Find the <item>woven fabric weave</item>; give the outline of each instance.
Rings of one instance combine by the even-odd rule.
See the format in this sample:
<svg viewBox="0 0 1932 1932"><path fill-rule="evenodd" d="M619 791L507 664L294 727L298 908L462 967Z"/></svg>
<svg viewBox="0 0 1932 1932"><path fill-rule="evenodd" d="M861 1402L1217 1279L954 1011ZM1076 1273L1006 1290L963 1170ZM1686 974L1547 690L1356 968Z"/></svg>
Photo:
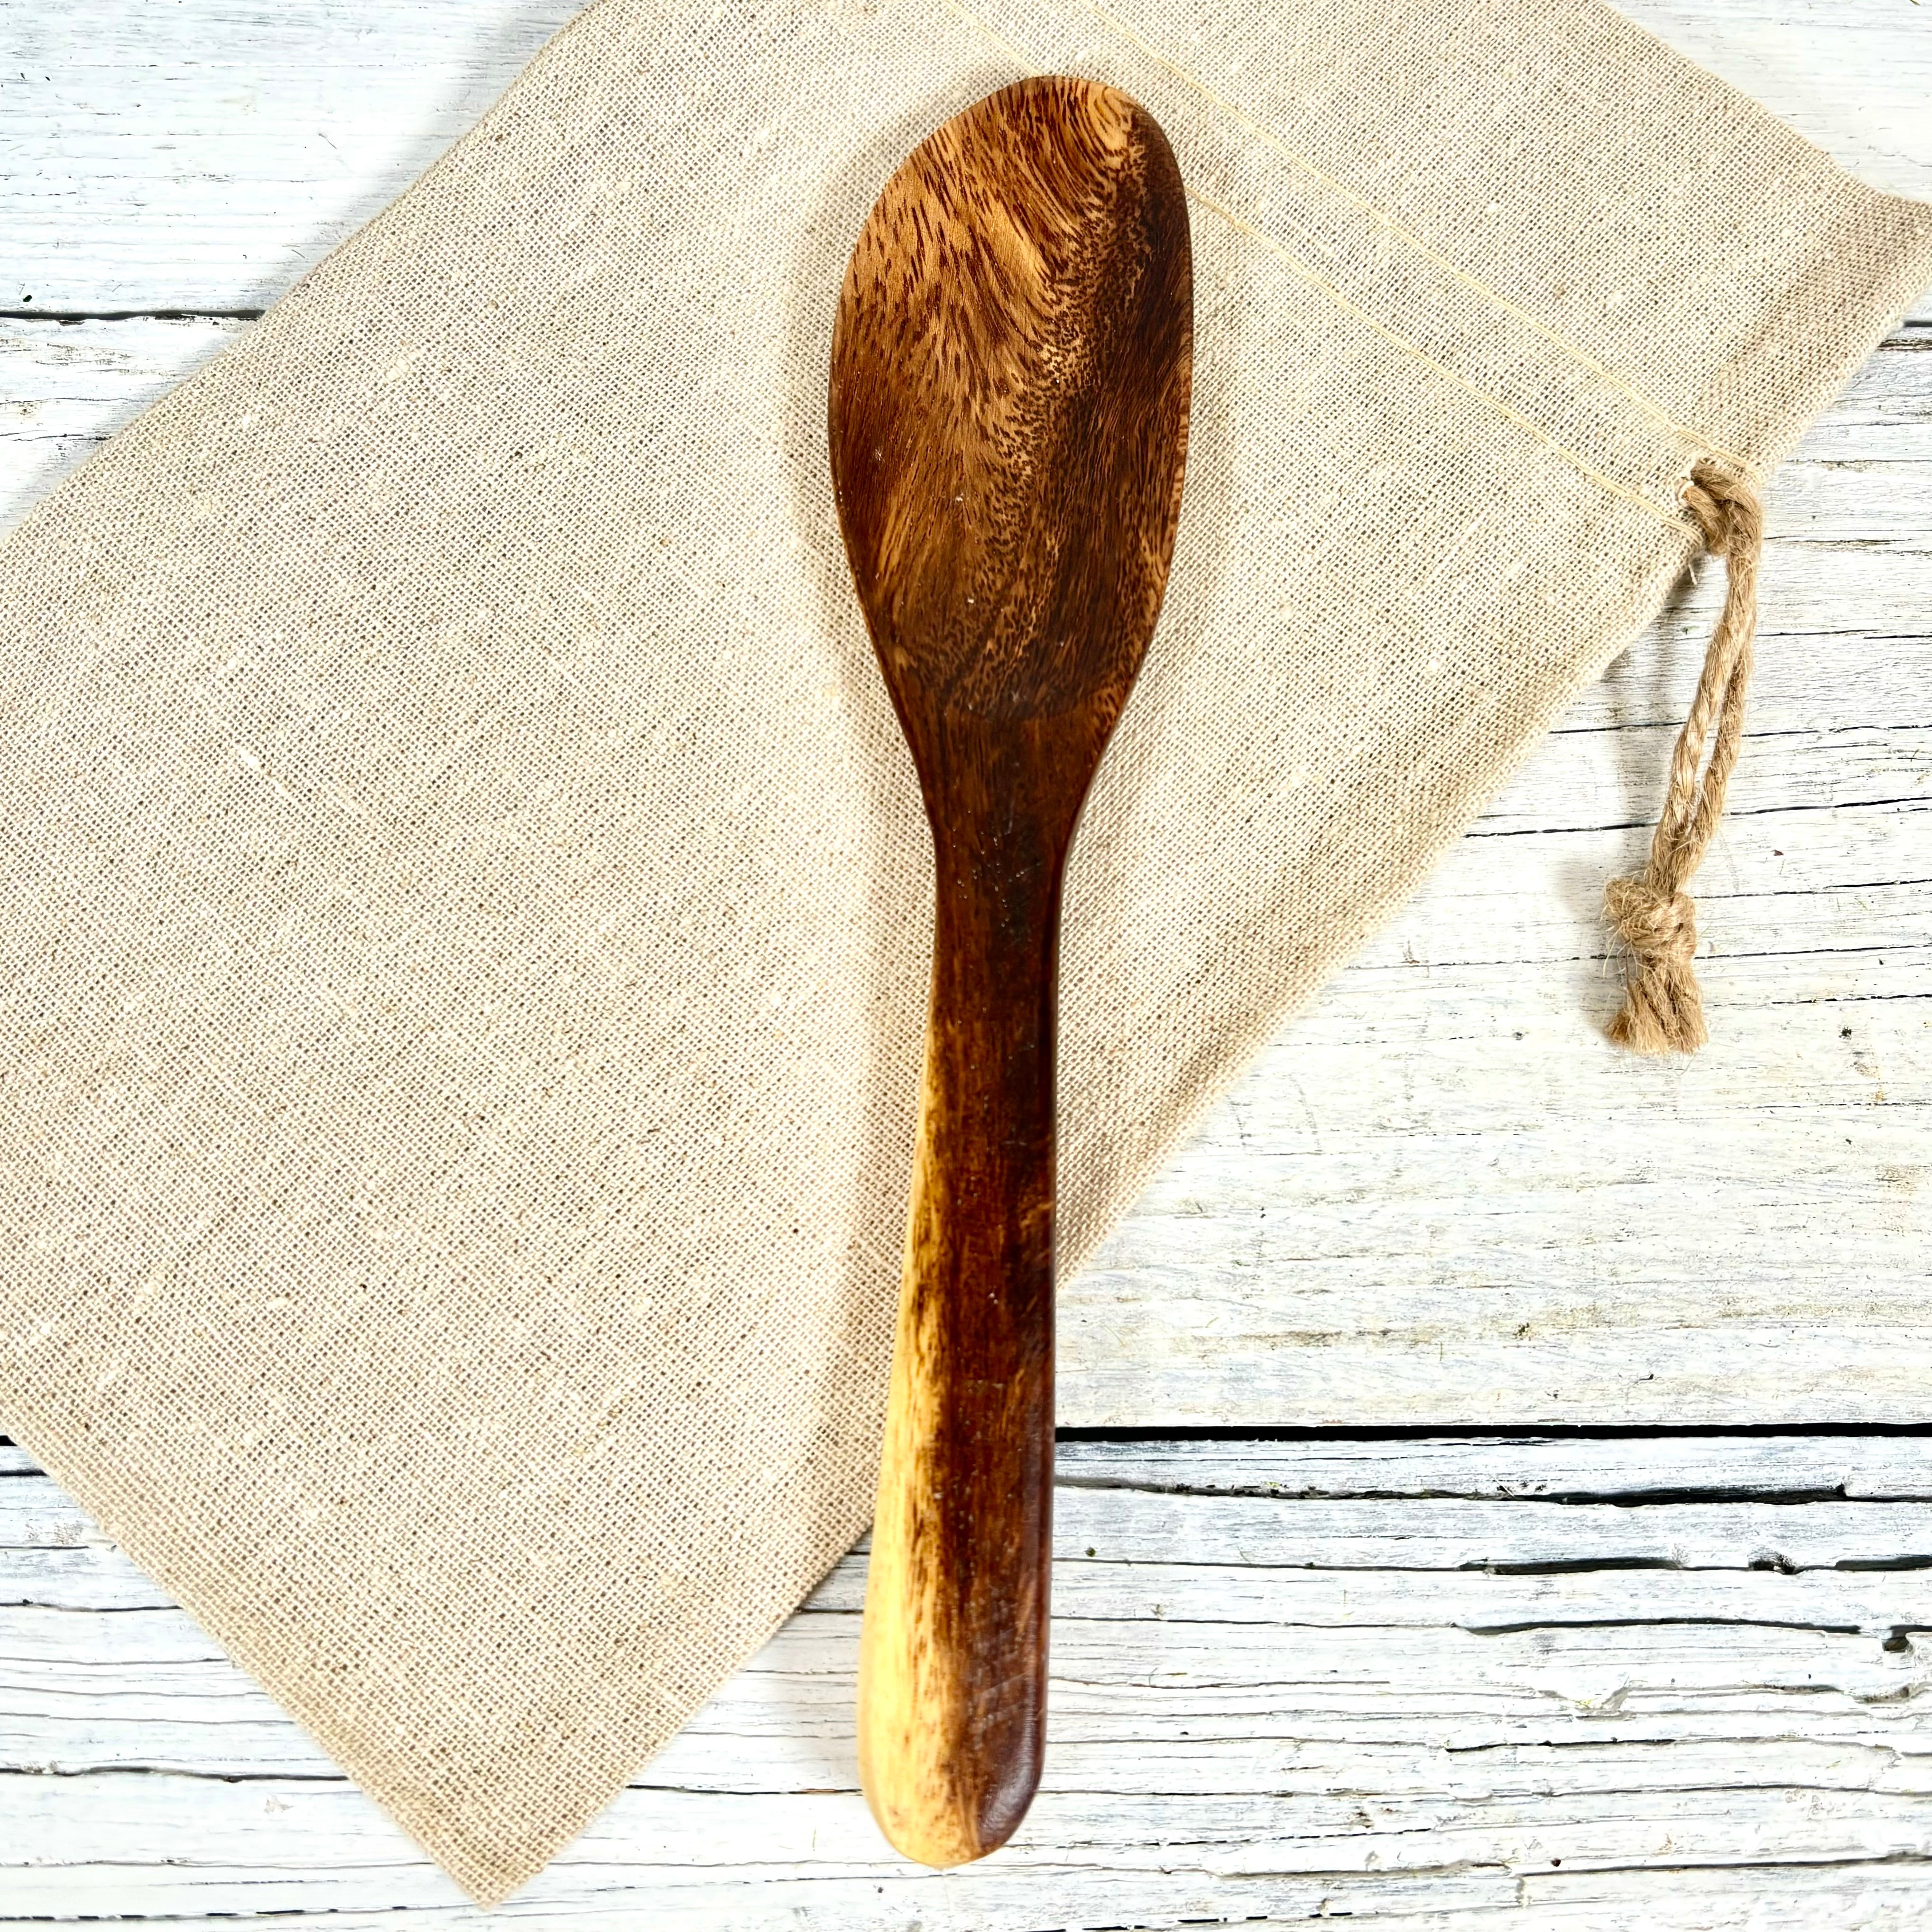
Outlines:
<svg viewBox="0 0 1932 1932"><path fill-rule="evenodd" d="M1770 470L1932 272L1932 209L1869 192L1756 108L1591 0L602 0L413 188L28 517L0 551L0 797L8 916L0 928L0 1418L477 1898L505 1896L589 1820L864 1528L870 1510L917 1082L932 887L919 794L851 594L829 490L824 423L830 328L848 248L892 167L937 122L1027 70L1093 76L1138 95L1167 129L1194 200L1197 356L1188 494L1165 616L1076 842L1063 947L1062 1269L1077 1267L1207 1101L1421 875L1569 698L1628 642L1700 546L1676 490L1702 458Z"/></svg>

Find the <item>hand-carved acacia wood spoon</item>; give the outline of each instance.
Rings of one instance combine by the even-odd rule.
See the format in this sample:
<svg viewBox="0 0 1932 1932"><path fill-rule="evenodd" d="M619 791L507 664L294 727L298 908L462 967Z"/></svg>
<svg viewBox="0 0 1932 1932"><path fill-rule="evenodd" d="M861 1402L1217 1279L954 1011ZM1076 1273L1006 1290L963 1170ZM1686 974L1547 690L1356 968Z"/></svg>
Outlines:
<svg viewBox="0 0 1932 1932"><path fill-rule="evenodd" d="M1153 632L1167 576L1181 492L1191 380L1192 262L1183 185L1166 137L1142 107L1110 87L1058 77L1011 86L940 128L887 184L854 250L836 326L830 408L831 458L845 544L875 648L916 766L934 839L937 886L934 953L915 1173L860 1658L859 1729L862 1779L876 1819L898 1850L931 1865L956 1864L997 1849L1021 1821L1037 1785L1044 1744L1052 1457L1056 956L1063 866L1084 796Z"/></svg>

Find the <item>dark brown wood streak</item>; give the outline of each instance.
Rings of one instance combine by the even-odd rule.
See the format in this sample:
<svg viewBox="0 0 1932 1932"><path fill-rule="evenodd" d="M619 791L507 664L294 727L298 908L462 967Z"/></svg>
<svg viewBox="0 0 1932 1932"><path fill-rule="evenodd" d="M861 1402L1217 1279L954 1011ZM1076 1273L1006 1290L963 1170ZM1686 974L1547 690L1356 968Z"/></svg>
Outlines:
<svg viewBox="0 0 1932 1932"><path fill-rule="evenodd" d="M1039 1779L1044 1744L1052 1468L1055 994L1061 878L1080 808L1156 625L1180 505L1191 376L1192 278L1186 199L1168 143L1142 107L1108 86L1051 77L1007 87L938 129L887 184L854 251L835 330L829 427L839 514L858 594L916 768L933 832L937 886L934 964L916 1162L862 1652L859 1744L866 1790L882 1829L909 1856L947 1865L1002 1844L1024 1816Z"/></svg>

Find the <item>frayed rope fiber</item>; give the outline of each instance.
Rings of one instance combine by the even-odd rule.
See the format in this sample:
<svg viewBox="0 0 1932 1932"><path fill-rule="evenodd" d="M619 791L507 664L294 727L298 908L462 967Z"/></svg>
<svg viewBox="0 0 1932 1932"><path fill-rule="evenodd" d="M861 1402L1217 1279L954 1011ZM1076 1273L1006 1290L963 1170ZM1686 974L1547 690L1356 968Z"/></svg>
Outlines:
<svg viewBox="0 0 1932 1932"><path fill-rule="evenodd" d="M1701 528L1708 554L1725 562L1727 591L1689 714L1676 742L1665 801L1643 874L1612 880L1605 892L1605 913L1628 956L1628 984L1625 1003L1607 1030L1612 1041L1640 1053L1696 1052L1708 1038L1693 963L1697 940L1694 903L1685 887L1702 861L1722 813L1726 788L1738 754L1757 617L1757 575L1762 548L1762 511L1758 494L1743 476L1700 463L1684 487L1682 499ZM1699 770L1714 719L1716 730L1708 764Z"/></svg>

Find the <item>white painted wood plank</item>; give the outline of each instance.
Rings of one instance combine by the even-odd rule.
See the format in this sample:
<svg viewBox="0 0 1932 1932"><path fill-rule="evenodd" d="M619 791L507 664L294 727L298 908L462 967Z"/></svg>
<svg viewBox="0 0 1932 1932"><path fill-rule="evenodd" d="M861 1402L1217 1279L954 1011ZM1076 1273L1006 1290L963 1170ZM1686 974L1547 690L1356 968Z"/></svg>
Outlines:
<svg viewBox="0 0 1932 1932"><path fill-rule="evenodd" d="M1762 1932L1766 1926L1831 1927L1832 1932L1923 1932L1925 1877L1922 1862L1910 1857L1852 1867L1738 1864L1676 1869L1665 1887L1648 1871L1598 1870L1510 1876L1479 1869L1447 1871L1436 1880L1433 1906L1416 1905L1412 1881L1340 1873L1298 1886L1282 1877L1270 1886L1270 1910L1236 1922L1276 1924L1346 1917L1415 1932ZM836 1922L845 1932L979 1932L984 1927L1024 1924L1030 1932L1047 1932L1039 1918L961 1918L942 1900L894 1880L843 1884L772 1882L760 1900L792 1900L805 1914L782 1922L808 1932ZM640 1923L705 1932L756 1932L775 1922L760 1910L746 1917L711 1891L688 1906L668 1885L642 1914L635 1904L587 1902L567 1912L512 1905L487 1917L460 1908L416 1908L406 1922L449 1932L485 1932L494 1924L633 1932ZM1147 1883L1145 1927L1229 1923L1199 1906L1203 1893L1184 1871ZM1044 1882L1028 1873L1026 1882L1043 1901L1081 1892L1089 1874L1079 1865ZM392 1916L350 1911L331 1915L328 1932L396 1932ZM232 1932L233 1918L185 1916L170 1919L170 1932ZM0 1932L23 1932L46 1921L2 1918ZM1064 1915L1054 1925L1072 1928L1088 1922Z"/></svg>
<svg viewBox="0 0 1932 1932"><path fill-rule="evenodd" d="M33 0L0 0L0 151L17 161L0 177L0 305L82 312L260 308L411 182L490 104L545 39L578 10L572 0L279 0L272 9L243 0L89 0L81 32L72 13ZM1898 192L1932 194L1932 140L1924 104L1932 94L1932 37L1901 0L1627 1L1623 10L1782 116L1866 178Z"/></svg>
<svg viewBox="0 0 1932 1932"><path fill-rule="evenodd" d="M63 326L55 322L0 321L0 532L10 528L28 507L147 406L244 332L245 322L141 320Z"/></svg>
<svg viewBox="0 0 1932 1932"><path fill-rule="evenodd" d="M536 1924L1012 1928L1338 1912L1402 1925L1921 1926L1932 1893L1921 1765L1925 1572L1838 1568L1918 1556L1924 1524L1904 1504L1827 1522L1821 1492L1924 1502L1915 1443L1808 1444L1390 1444L1148 1453L1084 1444L1066 1452L1058 1790L998 1865L937 1878L884 1860L853 1793L845 1740L857 1566L850 1564L511 1917ZM1911 1265L1925 1250L1924 779L1928 358L1880 363L1781 479L1745 808L1706 875L1719 1060L1670 1073L1598 1060L1577 1016L1610 1004L1592 918L1602 873L1634 853L1708 615L1707 584L1589 699L1403 920L1204 1132L1137 1222L1148 1296L1072 1290L1097 1351L1070 1381L1078 1416L1364 1419L1924 1412ZM380 205L473 116L566 9L472 3L150 8L98 0L87 19L93 67L63 100L0 80L0 142L35 124L55 166L0 180L0 268L44 308L254 307ZM335 1932L395 1926L395 1906L448 1926L484 1924L123 1560L25 1490L1 1534L0 1706L0 1928L57 1913L330 1912ZM1629 9L1886 185L1926 194L1928 38L1892 0L1656 6ZM34 487L221 337L130 328L0 362L0 472ZM61 17L0 0L0 58L26 45L82 46ZM339 169L303 110L349 96L358 122ZM1496 1490L1570 1497L1518 1522L1470 1510ZM1274 1484L1300 1499L1240 1508L1170 1491ZM1309 1283L1307 1246L1334 1238L1334 1274ZM264 117L238 139L224 86ZM139 85L140 115L91 112Z"/></svg>
<svg viewBox="0 0 1932 1932"><path fill-rule="evenodd" d="M576 0L91 0L80 13L34 0L0 0L0 151L14 163L0 174L0 307L76 312L260 308L411 182L486 110L548 37L580 10Z"/></svg>
<svg viewBox="0 0 1932 1932"><path fill-rule="evenodd" d="M1924 1438L1738 1438L1694 1440L1063 1445L1055 1589L1054 1736L1046 1790L1015 1846L990 1864L952 1874L920 1874L885 1854L857 1796L849 1731L862 1564L852 1558L559 1864L501 1916L538 1926L599 1923L893 1932L914 1923L983 1931L1348 1913L1372 1924L1588 1924L1591 1912L1629 1910L1661 1927L1744 1924L1782 1899L1838 1928L1901 1926L1932 1897L1932 1570L1841 1568L1920 1544L1932 1523ZM52 1912L210 1922L209 1914L330 1913L329 1924L484 1924L178 1612L0 1610L0 1927ZM0 1483L0 1597L15 1600L17 1558L92 1534L44 1478L20 1472ZM1824 1499L1840 1490L1910 1497L1900 1503Z"/></svg>
<svg viewBox="0 0 1932 1932"><path fill-rule="evenodd" d="M1834 1431L1820 1433L1446 1437L1159 1442L1080 1440L1061 1443L1058 1471L1062 1483L1092 1486L1112 1483L1143 1490L1330 1498L1489 1498L1627 1507L1672 1504L1932 1501L1932 1437Z"/></svg>

